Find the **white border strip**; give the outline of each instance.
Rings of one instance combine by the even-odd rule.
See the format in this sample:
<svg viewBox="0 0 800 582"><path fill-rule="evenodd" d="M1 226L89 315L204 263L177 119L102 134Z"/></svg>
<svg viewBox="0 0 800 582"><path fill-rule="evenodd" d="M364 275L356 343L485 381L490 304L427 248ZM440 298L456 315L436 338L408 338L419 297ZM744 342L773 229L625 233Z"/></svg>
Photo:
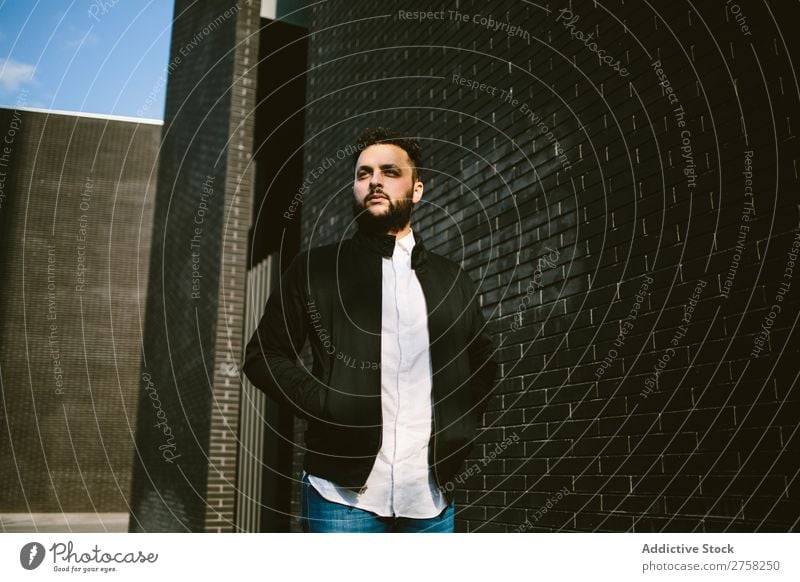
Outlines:
<svg viewBox="0 0 800 582"><path fill-rule="evenodd" d="M143 118L92 113L88 112L81 112L62 110L27 107L0 106L0 108L12 110L17 110L48 114L53 115L60 115L117 121L147 124L152 125L163 125L163 120L147 118Z"/></svg>

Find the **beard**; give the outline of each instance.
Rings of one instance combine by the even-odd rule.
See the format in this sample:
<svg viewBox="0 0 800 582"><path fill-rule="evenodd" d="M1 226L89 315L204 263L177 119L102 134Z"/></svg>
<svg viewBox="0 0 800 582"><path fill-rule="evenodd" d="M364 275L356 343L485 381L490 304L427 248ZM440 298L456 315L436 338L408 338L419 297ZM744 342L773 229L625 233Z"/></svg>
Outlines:
<svg viewBox="0 0 800 582"><path fill-rule="evenodd" d="M353 215L360 231L375 234L386 234L391 231L399 231L409 224L411 218L413 205L413 186L401 200L393 201L387 197L388 207L384 214L374 215L366 206L367 202L366 197L364 204L359 203L355 198L352 203Z"/></svg>

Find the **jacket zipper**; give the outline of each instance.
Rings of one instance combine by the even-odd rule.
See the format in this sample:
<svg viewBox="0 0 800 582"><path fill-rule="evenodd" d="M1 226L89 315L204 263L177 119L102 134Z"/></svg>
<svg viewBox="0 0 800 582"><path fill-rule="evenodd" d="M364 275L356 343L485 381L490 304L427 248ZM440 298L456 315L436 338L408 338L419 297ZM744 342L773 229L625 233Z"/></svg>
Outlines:
<svg viewBox="0 0 800 582"><path fill-rule="evenodd" d="M438 475L437 460L436 456L437 448L437 424L436 420L437 414L436 397L433 385L433 377L431 377L431 399L433 411L432 419L433 431L433 469L434 483L440 491L445 490L442 486ZM425 292L425 287L417 274L425 299L426 305L429 305L428 297ZM430 312L427 315L427 323L429 342L431 337L430 328ZM429 349L429 357L433 357Z"/></svg>
<svg viewBox="0 0 800 582"><path fill-rule="evenodd" d="M381 449L382 445L382 426L381 424L381 429L379 437L379 443L377 449L375 453L376 457L378 455ZM365 481L365 484L358 490L357 495L361 495L366 492L368 488ZM369 475L368 473L367 478L368 480Z"/></svg>
<svg viewBox="0 0 800 582"><path fill-rule="evenodd" d="M375 457L379 454L382 447L383 425L381 421L381 429L379 432L379 441L378 446L375 452ZM365 484L358 490L357 495L361 495L366 492L368 488L365 480ZM382 273L382 263L382 259L379 259L379 266ZM380 389L382 392L382 385L379 377L379 383ZM368 481L369 476L371 472L366 476ZM378 375L382 374L382 368ZM378 395L382 396L381 391ZM382 409L381 411L381 419L382 417Z"/></svg>
<svg viewBox="0 0 800 582"><path fill-rule="evenodd" d="M381 449L382 445L382 423L381 426L381 430L379 436L379 441L378 446L375 452L376 458L379 453ZM366 492L368 488L365 480L365 484L358 490L357 495L361 495ZM369 473L367 474L367 481L369 477Z"/></svg>
<svg viewBox="0 0 800 582"><path fill-rule="evenodd" d="M434 481L438 489L442 492L443 488L439 479L436 458L437 444L436 415L436 406L433 402L433 419L432 417L433 425L433 469Z"/></svg>

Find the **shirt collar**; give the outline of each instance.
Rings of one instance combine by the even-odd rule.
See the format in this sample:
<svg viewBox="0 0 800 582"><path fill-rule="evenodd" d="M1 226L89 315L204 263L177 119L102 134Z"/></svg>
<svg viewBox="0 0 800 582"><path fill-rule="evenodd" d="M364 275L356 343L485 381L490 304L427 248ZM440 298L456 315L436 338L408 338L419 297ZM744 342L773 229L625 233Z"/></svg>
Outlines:
<svg viewBox="0 0 800 582"><path fill-rule="evenodd" d="M393 253L395 256L399 253L407 257L411 256L415 242L413 230L410 230L406 235L401 238L397 239L395 245Z"/></svg>
<svg viewBox="0 0 800 582"><path fill-rule="evenodd" d="M427 252L424 246L422 238L418 235L414 235L413 231L398 241L395 236L383 234L376 234L363 232L360 230L356 230L352 238L353 242L358 246L368 252L372 252L384 257L392 257L396 250L395 247L400 247L400 252L408 252L411 256L411 268L420 273L424 270L427 259Z"/></svg>

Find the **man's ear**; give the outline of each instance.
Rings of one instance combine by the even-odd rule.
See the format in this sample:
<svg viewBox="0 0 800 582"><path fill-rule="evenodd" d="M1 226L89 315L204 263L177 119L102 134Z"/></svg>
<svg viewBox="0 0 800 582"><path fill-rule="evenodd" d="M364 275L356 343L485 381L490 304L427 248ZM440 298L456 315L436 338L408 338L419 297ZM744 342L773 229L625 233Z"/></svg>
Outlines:
<svg viewBox="0 0 800 582"><path fill-rule="evenodd" d="M422 197L424 189L424 185L421 181L417 180L414 185L413 193L413 197L412 199L414 204L418 203Z"/></svg>

